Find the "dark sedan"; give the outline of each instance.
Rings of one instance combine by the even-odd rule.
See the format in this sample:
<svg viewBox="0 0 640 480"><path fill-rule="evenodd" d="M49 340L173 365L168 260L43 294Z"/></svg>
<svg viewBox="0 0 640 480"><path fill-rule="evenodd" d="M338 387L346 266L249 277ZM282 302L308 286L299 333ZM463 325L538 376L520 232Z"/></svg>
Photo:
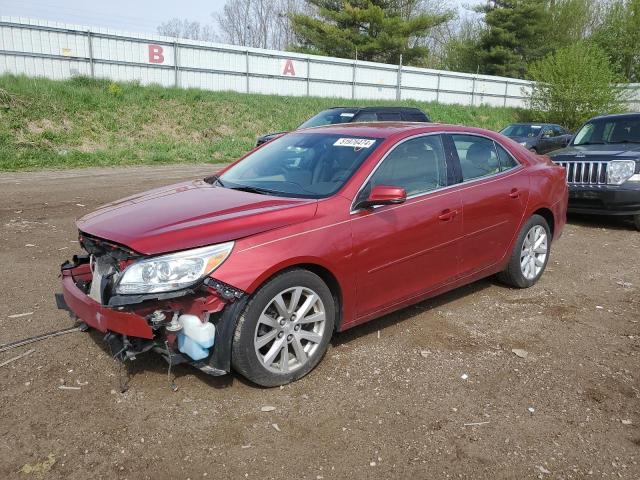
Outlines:
<svg viewBox="0 0 640 480"><path fill-rule="evenodd" d="M369 106L371 107L335 107L322 111L301 124L297 129L301 129L328 125L361 122L397 121L412 122L430 122L429 118L421 109L409 107ZM287 132L278 132L264 135L257 138L256 147L281 136Z"/></svg>
<svg viewBox="0 0 640 480"><path fill-rule="evenodd" d="M509 125L499 132L514 140L531 151L540 154L544 154L567 146L571 140L572 136L568 131L559 125L555 124L523 123L519 123Z"/></svg>

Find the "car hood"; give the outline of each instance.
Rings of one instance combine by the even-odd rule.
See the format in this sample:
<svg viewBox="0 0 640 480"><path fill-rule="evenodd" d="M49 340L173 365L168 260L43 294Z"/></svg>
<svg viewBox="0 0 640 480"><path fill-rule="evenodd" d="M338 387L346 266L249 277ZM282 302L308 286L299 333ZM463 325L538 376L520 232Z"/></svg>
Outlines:
<svg viewBox="0 0 640 480"><path fill-rule="evenodd" d="M615 160L636 159L640 157L640 144L622 143L624 144L604 144L588 145L570 146L549 154L552 160L559 161L582 160L589 161L604 160L602 161Z"/></svg>
<svg viewBox="0 0 640 480"><path fill-rule="evenodd" d="M152 190L122 199L104 206L76 221L79 231L123 245L141 254L158 254L203 246L233 240L300 222L314 217L318 201L311 199L298 199L264 195L217 187L198 179Z"/></svg>

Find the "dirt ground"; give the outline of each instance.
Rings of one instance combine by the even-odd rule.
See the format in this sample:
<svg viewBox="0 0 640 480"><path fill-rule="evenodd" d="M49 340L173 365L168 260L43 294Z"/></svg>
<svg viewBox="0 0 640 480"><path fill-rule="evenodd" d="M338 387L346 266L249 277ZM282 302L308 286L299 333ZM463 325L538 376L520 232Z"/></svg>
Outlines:
<svg viewBox="0 0 640 480"><path fill-rule="evenodd" d="M571 218L562 238L555 244L546 274L533 289L512 291L488 279L337 335L320 366L303 380L279 389L260 389L235 376L213 378L184 365L175 369L178 392L170 391L165 361L151 353L123 370L108 356L98 333L74 333L0 353L0 363L34 348L35 352L0 368L0 478L130 479L273 478L324 479L413 478L559 478L640 478L640 234L622 220ZM56 310L53 294L59 291L58 265L78 251L74 219L104 203L140 190L215 171L215 167L199 166L0 174L0 344L73 325L66 313ZM128 392L119 393L119 383L128 371ZM513 354L513 349L525 350L526 359Z"/></svg>

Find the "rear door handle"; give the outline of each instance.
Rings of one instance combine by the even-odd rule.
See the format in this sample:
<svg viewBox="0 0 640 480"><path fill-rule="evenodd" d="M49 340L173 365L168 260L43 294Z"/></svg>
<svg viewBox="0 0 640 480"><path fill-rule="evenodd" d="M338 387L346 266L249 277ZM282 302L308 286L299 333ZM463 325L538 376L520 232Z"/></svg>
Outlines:
<svg viewBox="0 0 640 480"><path fill-rule="evenodd" d="M516 199L519 198L520 194L519 190L515 188L514 189L513 188L509 194L510 198Z"/></svg>
<svg viewBox="0 0 640 480"><path fill-rule="evenodd" d="M457 214L457 210L444 209L442 212L438 217L441 221L449 221L453 219Z"/></svg>

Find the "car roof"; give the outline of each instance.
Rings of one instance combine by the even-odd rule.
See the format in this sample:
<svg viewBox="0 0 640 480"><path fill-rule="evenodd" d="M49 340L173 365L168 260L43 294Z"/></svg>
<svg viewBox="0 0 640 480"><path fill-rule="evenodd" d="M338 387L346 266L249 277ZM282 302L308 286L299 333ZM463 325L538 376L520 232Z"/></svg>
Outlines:
<svg viewBox="0 0 640 480"><path fill-rule="evenodd" d="M507 128L509 126L542 126L559 126L561 125L551 123L539 122L519 122L515 123L507 124Z"/></svg>
<svg viewBox="0 0 640 480"><path fill-rule="evenodd" d="M335 124L308 128L295 131L299 132L339 134L376 138L388 138L399 134L415 132L416 133L422 133L446 131L451 131L467 133L477 133L485 135L490 134L492 137L495 133L484 129L455 125L435 123L409 122L356 122L352 123Z"/></svg>
<svg viewBox="0 0 640 480"><path fill-rule="evenodd" d="M629 118L640 117L640 112L626 112L628 113L613 114L596 116L588 120L589 121L604 119L622 119Z"/></svg>
<svg viewBox="0 0 640 480"><path fill-rule="evenodd" d="M335 107L331 107L327 110L339 109L359 111L359 112L366 111L407 111L424 113L422 110L416 107L396 106L375 106L353 107L347 107L337 106Z"/></svg>

